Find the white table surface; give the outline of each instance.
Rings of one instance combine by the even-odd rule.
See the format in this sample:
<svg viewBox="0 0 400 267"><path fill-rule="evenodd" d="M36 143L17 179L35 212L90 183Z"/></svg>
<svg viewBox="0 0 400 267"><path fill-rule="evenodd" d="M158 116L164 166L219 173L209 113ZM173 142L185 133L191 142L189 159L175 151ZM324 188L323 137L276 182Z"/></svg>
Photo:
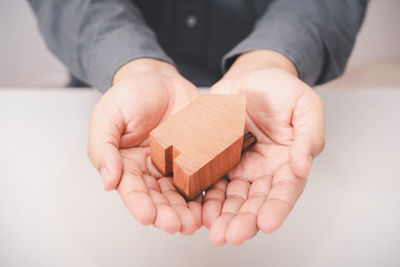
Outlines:
<svg viewBox="0 0 400 267"><path fill-rule="evenodd" d="M67 89L52 90L28 89L0 89L0 266L211 266L400 266L400 88L371 90L347 89L318 91L325 101L327 110L327 146L322 155L316 160L305 192L282 228L273 235L260 234L240 247L226 246L221 248L212 246L208 240L208 230L202 229L193 236L168 235L153 227L143 227L131 217L116 192L107 193L103 191L98 173L90 164L86 155L86 146L90 111L100 96L98 92L88 89L81 90Z"/></svg>

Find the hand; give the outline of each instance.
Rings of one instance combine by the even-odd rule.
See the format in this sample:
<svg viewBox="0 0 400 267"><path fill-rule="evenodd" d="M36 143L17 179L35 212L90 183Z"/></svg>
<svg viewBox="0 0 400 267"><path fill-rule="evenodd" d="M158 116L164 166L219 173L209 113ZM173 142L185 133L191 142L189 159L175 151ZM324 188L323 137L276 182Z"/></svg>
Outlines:
<svg viewBox="0 0 400 267"><path fill-rule="evenodd" d="M216 84L210 89L211 93L245 94L247 98L247 109L246 128L256 136L257 142L250 151L245 152L238 166L229 173L226 179L221 180L208 190L204 199L202 219L204 225L210 229L210 241L216 245L223 245L227 242L238 245L254 236L260 228L264 233L271 233L278 229L286 218L300 196L306 184L307 177L310 171L312 161L324 148L324 106L322 101L312 89L297 78L297 71L291 62L280 54L270 51L255 51L240 56L223 79Z"/></svg>
<svg viewBox="0 0 400 267"><path fill-rule="evenodd" d="M177 192L170 177L162 177L151 163L148 136L149 132L161 122L195 98L199 93L195 86L180 76L176 69L170 64L152 59L137 59L123 66L115 75L113 85L103 96L96 105L92 114L89 134L88 151L89 158L95 167L99 170L106 190L117 189L121 197L131 214L143 225L153 224L166 232L171 234L179 231L183 234L191 234L201 226L201 197L194 201L188 202Z"/></svg>

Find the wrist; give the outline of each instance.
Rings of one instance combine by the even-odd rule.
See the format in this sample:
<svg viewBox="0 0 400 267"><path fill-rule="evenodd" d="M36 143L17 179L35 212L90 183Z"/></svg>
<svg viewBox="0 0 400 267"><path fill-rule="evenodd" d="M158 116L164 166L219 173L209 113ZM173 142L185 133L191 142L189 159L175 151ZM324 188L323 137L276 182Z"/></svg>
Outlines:
<svg viewBox="0 0 400 267"><path fill-rule="evenodd" d="M238 57L225 75L226 76L236 75L245 73L251 71L255 71L261 69L279 69L298 77L298 73L296 68L292 61L282 54L278 52L270 50L256 50L248 52L242 54Z"/></svg>
<svg viewBox="0 0 400 267"><path fill-rule="evenodd" d="M129 77L133 75L137 75L138 73L149 72L161 75L171 76L175 75L179 75L179 73L175 67L175 66L167 62L161 60L150 58L141 58L128 62L118 69L114 75L112 83L113 85L124 78Z"/></svg>

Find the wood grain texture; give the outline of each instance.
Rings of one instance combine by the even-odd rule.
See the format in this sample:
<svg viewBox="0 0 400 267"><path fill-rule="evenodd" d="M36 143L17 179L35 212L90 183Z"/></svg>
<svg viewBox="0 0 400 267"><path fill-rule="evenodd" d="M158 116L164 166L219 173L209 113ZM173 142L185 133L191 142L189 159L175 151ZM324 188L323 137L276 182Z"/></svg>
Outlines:
<svg viewBox="0 0 400 267"><path fill-rule="evenodd" d="M246 109L246 97L241 95L200 95L198 98L164 122L150 133L151 158L154 165L165 175L173 174L173 181L178 190L189 200L196 198L204 190L213 184L235 166L239 163L242 150Z"/></svg>

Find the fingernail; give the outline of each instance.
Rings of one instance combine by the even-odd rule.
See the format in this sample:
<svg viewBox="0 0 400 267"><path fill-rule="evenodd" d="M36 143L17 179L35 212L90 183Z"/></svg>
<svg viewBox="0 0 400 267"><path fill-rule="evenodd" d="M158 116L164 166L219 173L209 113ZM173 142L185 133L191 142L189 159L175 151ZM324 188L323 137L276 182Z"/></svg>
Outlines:
<svg viewBox="0 0 400 267"><path fill-rule="evenodd" d="M109 172L105 167L101 168L100 173L100 174L103 184L103 186L106 190L107 185L111 182L111 177Z"/></svg>

